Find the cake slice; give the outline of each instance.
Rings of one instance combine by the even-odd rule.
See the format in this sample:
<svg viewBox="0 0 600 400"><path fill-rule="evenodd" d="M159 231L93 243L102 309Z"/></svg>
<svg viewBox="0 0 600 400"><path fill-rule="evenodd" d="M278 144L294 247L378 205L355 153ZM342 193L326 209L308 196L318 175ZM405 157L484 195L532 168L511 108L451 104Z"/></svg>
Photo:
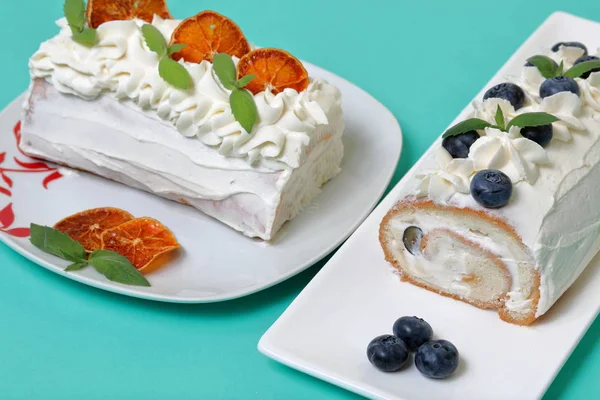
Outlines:
<svg viewBox="0 0 600 400"><path fill-rule="evenodd" d="M539 76L538 82L518 85L508 82L497 85L487 91L483 100L475 102L469 123L462 122L445 131L445 138L435 143L406 177L407 183L398 201L381 222L379 238L386 259L400 275L401 279L443 295L467 302L478 307L498 310L500 317L510 323L528 325L544 314L573 283L600 249L600 113L596 106L600 91L600 60L576 77L542 77L534 65L525 65L522 77ZM587 48L563 49L567 44L558 44L550 55L569 67L584 62L572 58L573 53L587 54ZM553 64L549 56L544 62Z"/></svg>
<svg viewBox="0 0 600 400"><path fill-rule="evenodd" d="M196 208L248 236L271 240L286 221L292 219L315 198L323 184L338 174L343 154L342 138L344 126L339 89L320 79L310 79L304 89L280 88L251 93L257 112L257 121L248 132L235 117L230 102L231 89L227 89L215 72L211 61L203 60L198 63L179 61L188 72L193 83L190 89L179 89L167 83L159 73L160 56L146 46L141 27L147 22L140 20L103 22L97 29L98 42L92 48L74 41L66 19L58 20L61 33L43 44L30 60L31 85L24 108L21 149L32 156L89 172ZM168 40L181 22L155 16L152 25Z"/></svg>

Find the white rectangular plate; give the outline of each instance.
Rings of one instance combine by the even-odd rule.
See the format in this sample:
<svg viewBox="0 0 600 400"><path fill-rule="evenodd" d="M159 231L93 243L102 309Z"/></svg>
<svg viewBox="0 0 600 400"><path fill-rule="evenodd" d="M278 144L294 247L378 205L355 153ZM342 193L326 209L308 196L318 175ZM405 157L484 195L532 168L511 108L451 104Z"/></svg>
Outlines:
<svg viewBox="0 0 600 400"><path fill-rule="evenodd" d="M267 332L259 342L259 350L275 360L368 397L384 399L463 400L500 399L533 399L541 397L600 309L600 257L596 257L578 280L546 316L532 327L521 327L502 322L495 312L481 310L466 304L440 296L407 283L400 283L385 261L378 239L378 227L382 218L395 202L404 183L403 179ZM378 371L369 364L366 355L367 343L377 335L389 333L396 318L406 315L417 315L428 321L433 327L436 337L452 341L458 348L461 355L461 366L451 379L436 381L422 377L413 365L399 372L387 374ZM485 88L498 83L507 75L514 75L528 57L562 39L584 41L592 50L600 45L600 24L562 13L555 13L528 39ZM465 118L467 108L457 119Z"/></svg>

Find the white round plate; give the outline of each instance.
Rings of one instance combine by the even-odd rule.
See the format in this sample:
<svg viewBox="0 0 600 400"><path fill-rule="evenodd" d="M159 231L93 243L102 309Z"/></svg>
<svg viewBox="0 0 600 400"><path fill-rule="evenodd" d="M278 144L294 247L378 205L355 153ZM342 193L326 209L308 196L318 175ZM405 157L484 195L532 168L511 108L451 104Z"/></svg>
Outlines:
<svg viewBox="0 0 600 400"><path fill-rule="evenodd" d="M0 240L35 263L64 276L89 285L126 295L161 301L191 303L223 301L247 295L269 287L291 277L312 265L332 251L354 231L375 206L392 178L401 152L402 138L399 124L389 110L360 88L320 68L307 64L309 75L326 79L337 86L342 92L346 127L344 138L345 154L340 175L325 185L316 200L295 219L287 223L271 243L250 239L192 208L89 174L42 164L27 164L36 162L19 153L13 128L20 118L23 97L16 99L0 115L0 229ZM41 252L28 242L26 229L31 222L50 226L64 217L86 209L109 206L122 208L137 216L151 216L161 221L174 232L183 248L177 258L162 269L147 276L152 286L148 288L128 286L110 282L90 268L77 272L64 273L67 262Z"/></svg>

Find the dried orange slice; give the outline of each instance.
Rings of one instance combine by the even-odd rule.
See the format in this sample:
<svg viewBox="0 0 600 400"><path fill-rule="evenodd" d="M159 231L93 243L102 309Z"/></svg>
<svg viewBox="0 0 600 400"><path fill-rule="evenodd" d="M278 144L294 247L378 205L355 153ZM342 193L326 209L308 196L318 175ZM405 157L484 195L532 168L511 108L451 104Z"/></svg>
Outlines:
<svg viewBox="0 0 600 400"><path fill-rule="evenodd" d="M155 14L164 19L171 19L172 17L167 7L165 0L88 0L87 11L87 17L88 23L91 28L96 28L106 22L117 20L129 20L137 18L144 20L151 23Z"/></svg>
<svg viewBox="0 0 600 400"><path fill-rule="evenodd" d="M182 58L186 61L195 63L199 63L204 60L212 61L214 55L218 53L225 53L239 58L250 51L250 45L237 24L228 18L213 11L207 10L187 19L183 20L173 33L171 39L171 45L176 43L188 45L182 50L173 54L172 58L178 60Z"/></svg>
<svg viewBox="0 0 600 400"><path fill-rule="evenodd" d="M67 234L73 239L79 242L89 252L100 249L102 244L101 235L107 229L113 228L135 218L126 211L115 208L97 208L95 209L87 210L70 216L63 219L54 225L55 229Z"/></svg>
<svg viewBox="0 0 600 400"><path fill-rule="evenodd" d="M158 221L148 217L144 217L131 220L113 228L106 230L102 235L102 248L116 252L124 256L140 271L146 273L156 269L163 265L167 254L180 247L172 232Z"/></svg>
<svg viewBox="0 0 600 400"><path fill-rule="evenodd" d="M237 67L238 71L238 77L254 74L256 77L245 88L255 94L268 90L275 94L280 92L287 88L294 89L299 92L303 91L308 87L309 81L308 74L302 63L288 52L277 49L265 48L251 51L240 59Z"/></svg>

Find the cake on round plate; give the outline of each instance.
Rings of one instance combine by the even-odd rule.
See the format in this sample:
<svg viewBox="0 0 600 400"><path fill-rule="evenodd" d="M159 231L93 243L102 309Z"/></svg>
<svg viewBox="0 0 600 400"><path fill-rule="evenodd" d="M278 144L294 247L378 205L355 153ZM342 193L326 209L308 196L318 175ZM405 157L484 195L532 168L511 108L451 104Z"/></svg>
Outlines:
<svg viewBox="0 0 600 400"><path fill-rule="evenodd" d="M342 137L344 126L339 90L322 79L310 79L302 63L284 50L252 48L235 22L215 12L205 11L183 21L172 19L163 0L134 1L121 15L111 5L115 0L92 0L85 6L82 0L66 0L65 17L57 22L60 30L56 36L43 43L30 60L31 86L24 105L21 149L29 155L93 173L194 207L248 236L270 240L286 221L294 218L319 192L321 186L339 173L343 152Z"/></svg>

